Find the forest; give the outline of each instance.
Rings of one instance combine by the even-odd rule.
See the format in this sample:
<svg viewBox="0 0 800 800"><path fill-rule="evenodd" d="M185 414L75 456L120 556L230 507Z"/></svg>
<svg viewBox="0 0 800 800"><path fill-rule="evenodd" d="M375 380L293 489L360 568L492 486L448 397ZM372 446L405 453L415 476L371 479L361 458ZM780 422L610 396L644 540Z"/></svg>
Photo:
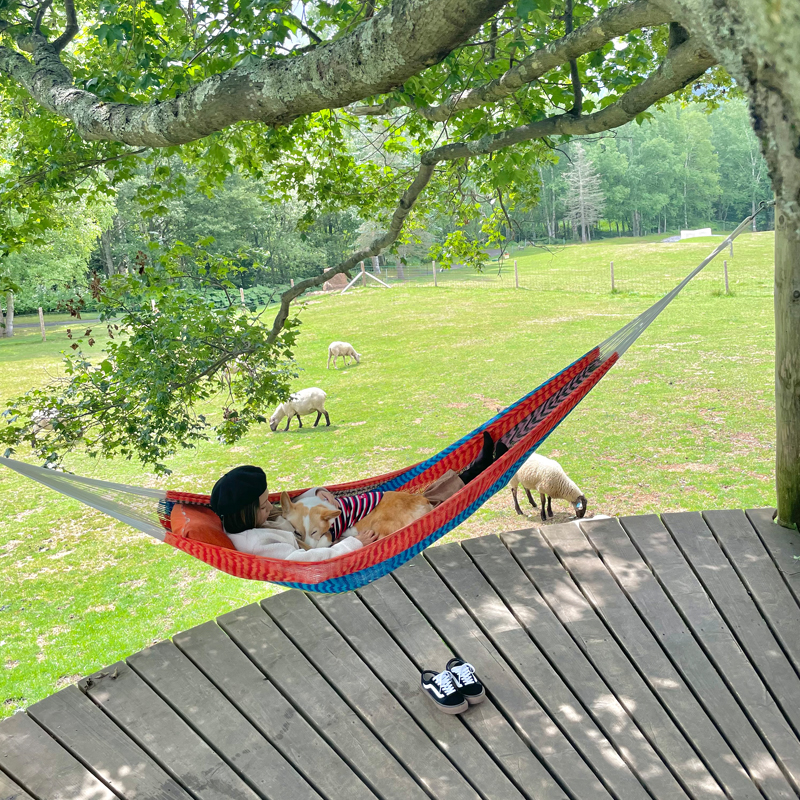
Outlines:
<svg viewBox="0 0 800 800"><path fill-rule="evenodd" d="M486 221L496 215L496 199L468 187L480 212L463 226L457 216L434 208L407 230L391 252L379 257L395 263L416 263L429 259L449 236L461 232L484 247L502 247L513 240L540 243L585 241L610 236L643 236L709 226L728 231L772 194L765 163L743 99L718 100L713 109L672 101L615 130L591 137L555 143L528 175L527 185L514 187L520 196L515 206L503 209L496 231L487 234ZM312 276L341 262L351 249L375 236L375 224L360 214L358 205L314 216L305 200L296 196L278 204L270 202L267 184L233 170L219 189L205 185L203 178L176 157L170 167L182 189L157 198L163 167L151 160L142 160L135 173L110 195L59 210L60 225L48 230L43 243L18 250L6 258L6 269L17 288L13 300L16 313L64 311L76 307L92 309L91 281L141 268L155 248L167 249L181 243L236 261L237 282L254 302L262 302L294 280ZM354 160L368 160L371 156L354 137L349 142ZM759 218L760 229L772 228L771 212Z"/></svg>

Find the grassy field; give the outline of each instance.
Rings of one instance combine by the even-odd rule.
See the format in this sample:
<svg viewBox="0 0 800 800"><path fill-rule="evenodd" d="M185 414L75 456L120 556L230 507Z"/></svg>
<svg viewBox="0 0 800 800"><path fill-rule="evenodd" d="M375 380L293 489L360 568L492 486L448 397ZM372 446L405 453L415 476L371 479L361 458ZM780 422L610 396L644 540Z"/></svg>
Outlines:
<svg viewBox="0 0 800 800"><path fill-rule="evenodd" d="M225 469L244 462L263 465L273 489L342 481L398 468L438 451L601 341L649 305L651 299L627 294L606 295L504 290L396 288L311 297L302 313L303 327L297 354L300 376L295 387L320 386L327 392L332 425L273 434L264 426L230 449L213 442L171 459L172 477L158 480L132 461L94 462L75 454L66 465L76 473L127 483L206 492ZM559 459L589 498L589 515L760 506L774 503L773 305L769 296L718 296L695 289L678 298L544 445L541 452ZM0 716L8 715L80 677L170 635L271 593L269 587L228 577L68 499L4 470L0 474ZM37 329L21 329L12 340L0 339L0 397L8 398L57 373L60 350L68 344L63 330L54 331L43 344ZM525 527L531 522L516 516L506 489L445 540ZM335 339L350 340L363 355L362 364L337 371L325 369L327 343ZM770 257L768 236L751 237L754 273ZM685 268L687 254L681 246L669 249L676 273ZM595 246L595 257L609 260L624 245ZM569 519L565 503L555 502L556 522ZM572 247L576 264L590 248Z"/></svg>
<svg viewBox="0 0 800 800"><path fill-rule="evenodd" d="M511 249L502 266L493 261L479 274L466 268L447 270L436 275L440 286L479 287L485 288L500 285L509 288L516 286L513 261L517 261L519 286L530 290L604 294L611 291L611 261L614 265L615 288L616 292L659 297L672 288L715 247L723 241L723 236L701 237L674 243L662 243L663 234L634 240L628 237L603 240L582 245L529 247L523 250ZM772 231L754 234L743 234L735 240L733 257L728 249L706 268L685 291L691 295L724 293L723 261L727 261L730 293L737 295L771 296L773 282ZM411 283L432 285L433 279L430 264L405 268L406 277ZM397 269L393 267L387 273L390 279L396 279Z"/></svg>

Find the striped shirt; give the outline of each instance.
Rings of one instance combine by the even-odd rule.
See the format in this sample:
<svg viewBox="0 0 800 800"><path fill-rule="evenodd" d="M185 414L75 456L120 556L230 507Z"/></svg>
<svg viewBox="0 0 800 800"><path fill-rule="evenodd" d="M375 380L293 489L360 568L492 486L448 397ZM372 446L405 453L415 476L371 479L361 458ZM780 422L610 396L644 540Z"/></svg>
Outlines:
<svg viewBox="0 0 800 800"><path fill-rule="evenodd" d="M384 493L379 491L372 491L357 495L338 497L337 501L341 509L342 513L333 520L330 530L332 543L338 541L346 530L354 525L368 514L373 511L380 501Z"/></svg>

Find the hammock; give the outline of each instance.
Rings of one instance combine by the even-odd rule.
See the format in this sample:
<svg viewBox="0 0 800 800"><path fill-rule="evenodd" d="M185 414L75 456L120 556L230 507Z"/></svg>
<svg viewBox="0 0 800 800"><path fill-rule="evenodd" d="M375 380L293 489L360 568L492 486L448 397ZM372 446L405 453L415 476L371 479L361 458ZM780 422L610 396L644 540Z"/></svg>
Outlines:
<svg viewBox="0 0 800 800"><path fill-rule="evenodd" d="M393 571L467 519L491 497L506 486L521 465L559 425L680 291L751 222L764 206L763 202L755 214L743 221L708 257L668 294L612 336L534 390L438 454L411 467L371 478L328 487L338 497L372 490L421 492L448 469L461 472L473 463L481 451L484 430L496 441L502 440L510 449L464 488L418 520L395 533L351 553L320 562L296 562L259 557L189 537L180 518L188 513L202 516L223 531L218 518L210 511L208 495L139 488L77 476L4 458L0 460L5 466L109 515L235 577L263 581L314 592L334 593L357 589ZM272 503L279 503L279 492L269 495ZM305 492L305 488L288 493L293 497Z"/></svg>

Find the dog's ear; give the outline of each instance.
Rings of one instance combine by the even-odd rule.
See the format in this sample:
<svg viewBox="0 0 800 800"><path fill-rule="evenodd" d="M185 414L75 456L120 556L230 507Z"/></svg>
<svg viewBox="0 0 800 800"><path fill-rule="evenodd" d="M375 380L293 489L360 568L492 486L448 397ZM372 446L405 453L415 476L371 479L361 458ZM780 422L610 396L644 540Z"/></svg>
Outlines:
<svg viewBox="0 0 800 800"><path fill-rule="evenodd" d="M280 502L281 500L281 507L283 516L287 515L293 510L294 505L289 497L288 493L284 491L281 494Z"/></svg>
<svg viewBox="0 0 800 800"><path fill-rule="evenodd" d="M341 514L341 510L325 509L320 512L320 517L325 521L329 523Z"/></svg>

